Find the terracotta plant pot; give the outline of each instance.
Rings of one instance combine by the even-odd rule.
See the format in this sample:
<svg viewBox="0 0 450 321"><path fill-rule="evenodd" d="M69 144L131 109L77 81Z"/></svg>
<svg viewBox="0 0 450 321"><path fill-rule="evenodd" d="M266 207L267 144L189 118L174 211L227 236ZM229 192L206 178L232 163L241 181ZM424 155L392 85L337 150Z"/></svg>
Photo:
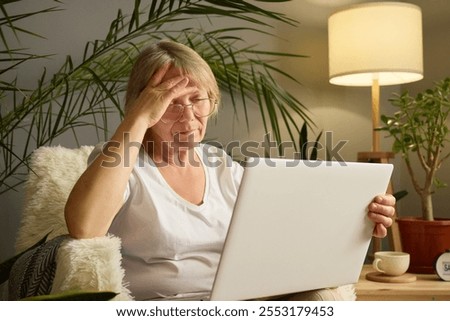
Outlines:
<svg viewBox="0 0 450 321"><path fill-rule="evenodd" d="M421 218L409 217L402 217L397 219L403 251L410 254L410 266L408 272L417 273L431 274L435 273L434 264L438 256L450 248L450 219L435 219L435 221L425 221Z"/></svg>

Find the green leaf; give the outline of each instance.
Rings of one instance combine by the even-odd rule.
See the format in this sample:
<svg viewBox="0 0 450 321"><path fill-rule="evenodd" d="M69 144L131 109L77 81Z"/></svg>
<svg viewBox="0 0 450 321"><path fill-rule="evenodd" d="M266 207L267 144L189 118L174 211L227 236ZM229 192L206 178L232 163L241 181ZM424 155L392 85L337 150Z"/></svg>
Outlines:
<svg viewBox="0 0 450 321"><path fill-rule="evenodd" d="M396 192L392 195L395 197L396 201L398 201L402 199L403 198L408 195L408 192L406 190L402 190L397 192Z"/></svg>
<svg viewBox="0 0 450 321"><path fill-rule="evenodd" d="M438 178L436 176L434 179L434 184L436 187L437 188L444 188L448 186L449 185Z"/></svg>
<svg viewBox="0 0 450 321"><path fill-rule="evenodd" d="M323 132L322 130L317 137L315 142L311 153L310 160L317 160L318 156L318 146L320 142L319 142Z"/></svg>
<svg viewBox="0 0 450 321"><path fill-rule="evenodd" d="M105 301L110 300L117 296L118 293L107 291L100 291L96 292L92 291L68 291L56 294L43 295L30 297L22 299L22 301Z"/></svg>
<svg viewBox="0 0 450 321"><path fill-rule="evenodd" d="M300 155L300 159L307 159L307 148L308 138L307 125L308 124L304 123L301 129L299 137L299 145Z"/></svg>

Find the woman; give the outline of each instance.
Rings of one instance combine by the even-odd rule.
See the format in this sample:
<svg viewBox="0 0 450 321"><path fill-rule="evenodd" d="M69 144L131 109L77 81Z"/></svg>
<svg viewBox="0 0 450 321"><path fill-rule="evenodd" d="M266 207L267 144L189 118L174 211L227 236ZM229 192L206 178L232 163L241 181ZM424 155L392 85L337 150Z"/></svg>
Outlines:
<svg viewBox="0 0 450 321"><path fill-rule="evenodd" d="M197 295L210 292L243 171L242 167L233 161L223 152L216 150L214 166L210 166L212 148L198 143L204 138L209 115L216 113L220 97L218 86L210 67L195 51L178 43L163 41L149 47L140 54L131 73L127 90L124 119L118 127L110 142L95 150L90 158L90 165L73 188L66 205L65 215L70 235L76 238L90 238L112 233L122 239L123 264L131 292L138 300ZM369 206L369 218L375 223L374 235L384 237L392 221L394 198L390 195L377 197Z"/></svg>

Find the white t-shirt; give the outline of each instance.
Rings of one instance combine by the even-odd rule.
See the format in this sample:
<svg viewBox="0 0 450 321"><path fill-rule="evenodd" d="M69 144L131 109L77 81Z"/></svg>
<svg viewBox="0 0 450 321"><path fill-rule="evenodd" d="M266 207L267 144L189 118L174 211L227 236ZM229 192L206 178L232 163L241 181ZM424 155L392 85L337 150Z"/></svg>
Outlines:
<svg viewBox="0 0 450 321"><path fill-rule="evenodd" d="M122 243L123 266L125 270L125 281L129 283L129 288L136 300L196 296L203 293L207 294L211 289L243 172L243 168L235 162L222 150L210 145L201 145L194 149L202 161L206 179L205 192L202 205L195 205L180 197L167 183L149 156L142 149L131 175L125 195L126 201L112 223L108 233L121 237Z"/></svg>

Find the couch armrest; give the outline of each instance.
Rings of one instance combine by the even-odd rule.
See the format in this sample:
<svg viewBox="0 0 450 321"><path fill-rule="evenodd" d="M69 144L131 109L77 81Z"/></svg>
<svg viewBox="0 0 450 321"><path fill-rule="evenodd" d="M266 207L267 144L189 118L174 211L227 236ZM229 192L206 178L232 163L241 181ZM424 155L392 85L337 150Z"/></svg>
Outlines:
<svg viewBox="0 0 450 321"><path fill-rule="evenodd" d="M89 239L76 239L70 238L64 241L60 246L56 259L56 270L51 293L60 293L64 291L76 290L91 291L111 291L119 293L113 300L131 300L133 299L124 281L124 270L121 264L122 258L120 250L121 248L121 242L119 238L114 236L106 236Z"/></svg>

